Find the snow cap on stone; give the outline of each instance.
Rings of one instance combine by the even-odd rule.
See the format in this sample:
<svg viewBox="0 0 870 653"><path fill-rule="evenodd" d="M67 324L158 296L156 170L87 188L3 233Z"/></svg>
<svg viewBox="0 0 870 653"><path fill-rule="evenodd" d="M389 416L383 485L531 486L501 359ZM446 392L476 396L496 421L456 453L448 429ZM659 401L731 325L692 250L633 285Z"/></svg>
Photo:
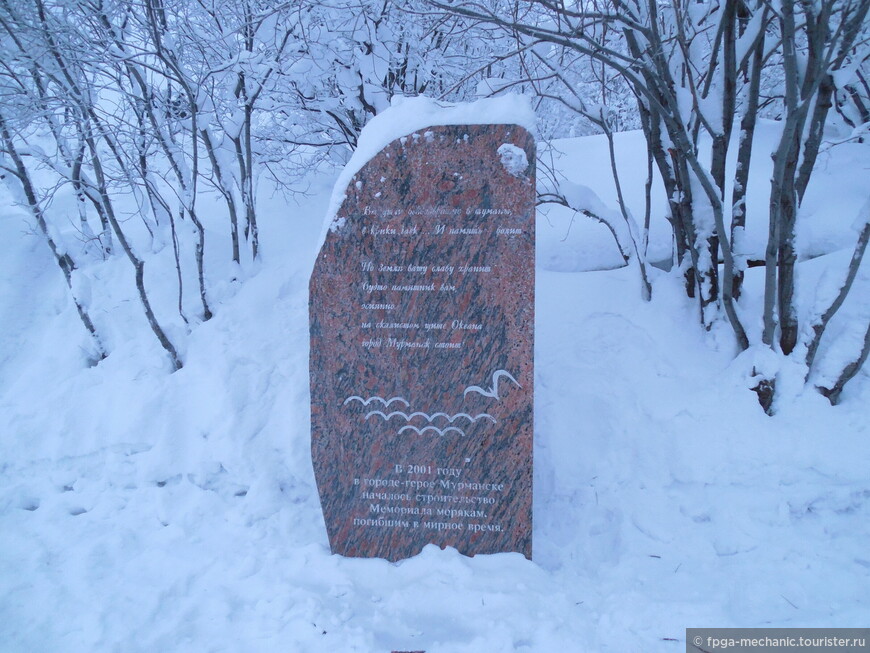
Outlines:
<svg viewBox="0 0 870 653"><path fill-rule="evenodd" d="M319 241L321 247L329 231L340 228L336 216L345 198L345 191L354 176L369 161L394 140L430 126L472 124L518 124L535 135L535 115L528 97L512 94L498 97L481 99L470 103L444 103L423 96L411 97L394 96L390 107L370 120L361 132L356 149L336 182Z"/></svg>

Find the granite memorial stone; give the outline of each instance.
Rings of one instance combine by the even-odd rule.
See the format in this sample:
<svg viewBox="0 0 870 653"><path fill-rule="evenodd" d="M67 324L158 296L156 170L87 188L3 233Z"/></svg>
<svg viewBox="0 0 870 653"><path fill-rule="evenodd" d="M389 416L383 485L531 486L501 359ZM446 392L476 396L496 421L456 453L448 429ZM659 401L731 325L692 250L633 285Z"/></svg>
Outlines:
<svg viewBox="0 0 870 653"><path fill-rule="evenodd" d="M533 374L535 157L533 136L516 124L431 126L391 142L353 177L317 259L310 283L310 351L312 458L331 548L335 554L396 560L417 554L427 544L452 546L465 555L513 551L532 557Z"/></svg>

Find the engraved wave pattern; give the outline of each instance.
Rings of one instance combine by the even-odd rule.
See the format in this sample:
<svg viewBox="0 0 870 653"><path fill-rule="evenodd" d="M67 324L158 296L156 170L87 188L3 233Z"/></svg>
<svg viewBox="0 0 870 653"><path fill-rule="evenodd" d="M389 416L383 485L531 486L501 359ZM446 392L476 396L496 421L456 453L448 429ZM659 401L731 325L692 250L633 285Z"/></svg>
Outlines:
<svg viewBox="0 0 870 653"><path fill-rule="evenodd" d="M458 427L450 426L440 429L435 426L426 426L421 429L412 425L408 425L401 428L398 433L401 434L405 431L408 430L415 432L420 435L422 435L429 431L433 431L442 437L451 431L455 431L463 437L466 435L464 431Z"/></svg>
<svg viewBox="0 0 870 653"><path fill-rule="evenodd" d="M365 419L369 419L372 415L379 415L386 421L397 416L405 419L406 423L417 417L421 417L431 424L437 418L442 417L446 419L449 424L453 424L453 422L460 418L465 418L472 424L481 419L487 419L493 424L497 424L497 420L492 416L486 413L483 413L473 416L467 413L457 413L453 415L443 412L437 412L430 415L420 411L409 414L399 411L394 411L388 414L377 409L366 414Z"/></svg>
<svg viewBox="0 0 870 653"><path fill-rule="evenodd" d="M383 404L386 409L394 402L399 402L405 405L406 408L411 407L408 401L402 397L397 396L389 399L385 399L379 396L373 396L363 400L363 397L357 395L353 395L344 400L343 405L346 405L354 400L359 401L363 406L367 406L374 401Z"/></svg>

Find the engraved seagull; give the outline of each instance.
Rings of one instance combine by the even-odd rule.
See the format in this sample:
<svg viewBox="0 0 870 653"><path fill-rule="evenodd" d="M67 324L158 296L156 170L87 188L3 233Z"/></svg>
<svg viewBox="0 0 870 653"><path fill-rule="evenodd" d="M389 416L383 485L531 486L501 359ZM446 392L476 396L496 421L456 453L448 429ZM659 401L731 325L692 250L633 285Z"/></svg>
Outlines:
<svg viewBox="0 0 870 653"><path fill-rule="evenodd" d="M492 385L488 390L476 385L466 387L464 391L464 396L466 396L471 392L475 392L487 397L493 398L500 402L499 389L499 381L502 377L506 377L518 387L522 387L508 371L501 369L494 372L492 376Z"/></svg>

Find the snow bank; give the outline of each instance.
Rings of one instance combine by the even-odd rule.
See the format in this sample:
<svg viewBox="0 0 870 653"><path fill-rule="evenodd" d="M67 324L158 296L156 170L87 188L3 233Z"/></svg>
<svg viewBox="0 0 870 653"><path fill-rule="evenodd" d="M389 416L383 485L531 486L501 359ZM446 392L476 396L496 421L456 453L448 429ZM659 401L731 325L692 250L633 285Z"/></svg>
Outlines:
<svg viewBox="0 0 870 653"><path fill-rule="evenodd" d="M0 207L0 435L0 647L5 651L237 651L489 653L575 651L595 653L679 653L686 626L851 626L866 624L870 608L870 478L870 376L864 371L848 386L837 409L811 390L782 402L774 419L764 415L747 386L748 360L734 357L733 340L717 325L709 335L698 325L696 305L685 298L679 277L653 270L653 302L640 302L634 269L577 273L537 269L535 501L533 562L514 554L468 557L432 547L401 563L330 556L310 459L308 376L308 279L332 182L313 187L309 203L289 210L279 198L261 203L262 268L233 292L225 293L214 318L191 333L183 370L168 375L162 354L128 296L99 304L99 320L118 322L110 358L89 369L78 345L86 338L48 249L26 230L20 209ZM563 167L608 203L606 142L584 139L563 144L576 167ZM867 187L834 165L820 172L813 193L860 205ZM580 259L596 255L581 229L564 242L564 224L539 218L538 231ZM846 261L841 254L802 263L805 280L834 264L840 275ZM127 268L109 266L93 279L95 303ZM815 214L831 231L851 228L855 212ZM760 267L750 269L746 280L748 297L764 284ZM636 133L619 138L620 151L632 156ZM855 296L864 311L867 292Z"/></svg>

